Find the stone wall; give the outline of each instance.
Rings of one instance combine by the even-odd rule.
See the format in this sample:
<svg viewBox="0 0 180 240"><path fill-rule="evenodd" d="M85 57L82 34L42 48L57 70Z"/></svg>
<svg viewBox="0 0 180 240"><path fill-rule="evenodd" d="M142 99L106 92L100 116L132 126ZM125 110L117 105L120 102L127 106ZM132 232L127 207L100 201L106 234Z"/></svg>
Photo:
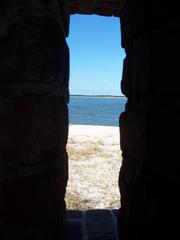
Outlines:
<svg viewBox="0 0 180 240"><path fill-rule="evenodd" d="M67 156L65 148L67 139L68 129L68 114L67 103L68 99L69 57L69 51L65 39L68 33L68 16L66 15L63 1L53 0L49 1L33 0L1 0L0 5L0 239L5 240L40 240L65 239L65 233L64 219L65 209L65 205L64 198L68 175L67 162Z"/></svg>
<svg viewBox="0 0 180 240"><path fill-rule="evenodd" d="M81 0L68 0L67 2L68 10L70 14L95 14L105 16L119 16L119 12L122 8L126 0L87 0L89 1Z"/></svg>
<svg viewBox="0 0 180 240"><path fill-rule="evenodd" d="M68 27L69 19L66 12L65 2L61 0L1 0L0 5L0 240L36 240L65 239L65 204L64 200L68 175L66 146L68 131L68 108L69 51L65 38L68 34ZM120 173L121 208L119 212L119 234L121 240L135 240L162 239L166 236L170 239L180 239L178 221L179 216L180 190L179 160L180 156L179 146L180 130L179 126L180 118L180 105L179 70L178 61L180 53L180 42L179 33L180 27L179 8L176 0L170 2L160 1L156 2L139 0L127 0L121 14L122 45L126 52L123 71L122 90L128 99L126 110L120 117L121 139L121 146L123 157L123 162Z"/></svg>
<svg viewBox="0 0 180 240"><path fill-rule="evenodd" d="M121 194L121 208L119 212L119 228L120 240L133 240L164 239L165 237L169 239L180 239L178 219L180 212L180 169L179 165L180 155L179 141L180 137L180 91L179 82L180 76L178 60L180 55L180 29L179 8L176 1L167 2L161 1L156 2L139 0L138 1L128 0L121 13L122 46L125 48L126 54L124 61L124 65L122 83L122 90L128 99L126 106L126 111L120 116L121 144L123 159L123 163L121 168L119 181Z"/></svg>

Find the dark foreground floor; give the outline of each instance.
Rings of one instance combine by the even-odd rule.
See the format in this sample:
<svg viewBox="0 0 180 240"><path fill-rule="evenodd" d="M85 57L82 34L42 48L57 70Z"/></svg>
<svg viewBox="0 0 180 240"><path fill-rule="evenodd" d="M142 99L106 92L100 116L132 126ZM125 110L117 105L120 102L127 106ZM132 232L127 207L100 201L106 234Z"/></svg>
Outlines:
<svg viewBox="0 0 180 240"><path fill-rule="evenodd" d="M82 211L68 210L67 213L67 222L68 240L118 240L117 233L117 226L116 222L117 210L111 210L113 211L105 210L94 210Z"/></svg>

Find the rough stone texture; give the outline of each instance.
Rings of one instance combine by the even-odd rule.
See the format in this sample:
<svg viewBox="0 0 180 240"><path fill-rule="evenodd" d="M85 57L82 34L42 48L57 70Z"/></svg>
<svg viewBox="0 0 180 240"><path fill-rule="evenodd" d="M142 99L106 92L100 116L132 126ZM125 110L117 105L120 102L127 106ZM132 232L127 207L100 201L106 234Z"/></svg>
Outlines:
<svg viewBox="0 0 180 240"><path fill-rule="evenodd" d="M68 0L67 3L68 9L70 14L78 14L76 13L85 14L94 14L106 16L119 16L119 13L124 4L126 0L85 0Z"/></svg>
<svg viewBox="0 0 180 240"><path fill-rule="evenodd" d="M68 18L64 10L64 2L56 0L47 1L35 0L1 0L0 5L0 239L5 240L36 240L65 239L65 204L64 200L66 187L68 176L66 146L68 130L68 110L66 104L68 100L69 56L69 51L65 39L68 32Z"/></svg>
<svg viewBox="0 0 180 240"><path fill-rule="evenodd" d="M65 39L68 34L68 25L69 19L66 12L65 2L61 0L1 0L0 5L0 240L36 240L65 239L65 205L64 198L68 175L66 147L68 128L68 112L66 104L68 100L69 52ZM123 93L128 97L126 108L120 119L121 135L121 146L123 154L123 162L120 174L121 208L119 212L119 236L121 240L144 240L168 238L173 239L180 239L179 229L180 201L180 173L179 163L180 155L179 146L180 130L179 126L180 118L180 109L179 66L177 62L180 54L180 40L179 35L180 25L178 1L160 1L156 2L139 0L127 0L126 4L121 12L122 44L127 53L124 63L122 86ZM68 13L94 13L109 16L117 16L125 1L76 1L70 0ZM89 231L90 235L89 239L115 239L114 226L106 219L107 215L103 217L101 230L105 229L104 224L112 227L109 236L102 232L97 236L97 232ZM80 227L74 239L81 235L85 226L79 219L76 223ZM92 230L97 224L89 222L86 229ZM90 219L94 219L94 212L88 212Z"/></svg>
<svg viewBox="0 0 180 240"><path fill-rule="evenodd" d="M124 61L124 66L122 84L123 93L129 98L126 107L126 111L120 116L121 141L121 145L123 157L123 161L120 174L121 208L119 212L119 236L121 240L132 240L164 239L165 237L169 239L180 239L179 222L180 209L179 205L180 199L180 170L179 163L180 155L179 146L180 130L179 126L180 120L180 93L179 80L180 76L179 72L178 61L180 53L180 40L179 36L180 29L179 8L176 1L169 2L159 1L155 3L139 0L138 1L128 0L121 14L122 45L126 51L126 57Z"/></svg>

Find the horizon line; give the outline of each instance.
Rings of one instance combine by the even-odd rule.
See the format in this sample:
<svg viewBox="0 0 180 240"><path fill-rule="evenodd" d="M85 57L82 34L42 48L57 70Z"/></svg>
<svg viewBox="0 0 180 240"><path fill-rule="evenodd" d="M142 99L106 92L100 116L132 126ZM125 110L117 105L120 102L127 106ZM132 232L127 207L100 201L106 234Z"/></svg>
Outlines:
<svg viewBox="0 0 180 240"><path fill-rule="evenodd" d="M90 96L95 97L93 96L97 97L95 96L100 97L98 96L106 97L110 97L108 96L113 97L127 97L124 95L118 95L104 94L70 94L70 98L72 96L87 96L92 97Z"/></svg>

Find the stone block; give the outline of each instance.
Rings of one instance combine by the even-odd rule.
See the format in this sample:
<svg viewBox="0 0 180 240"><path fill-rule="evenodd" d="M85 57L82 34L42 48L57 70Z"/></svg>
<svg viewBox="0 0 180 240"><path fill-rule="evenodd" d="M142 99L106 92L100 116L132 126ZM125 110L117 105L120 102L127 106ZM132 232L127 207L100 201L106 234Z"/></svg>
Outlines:
<svg viewBox="0 0 180 240"><path fill-rule="evenodd" d="M29 239L57 239L65 237L65 204L64 200L68 176L66 146L68 130L68 126L67 107L62 100L55 98L35 98L31 97L17 100L1 101L0 112L0 170L0 222L3 224L1 230L3 235L7 237L6 239L21 239L21 236L29 236Z"/></svg>
<svg viewBox="0 0 180 240"><path fill-rule="evenodd" d="M65 10L64 1L55 0L47 1L40 1L36 0L28 1L14 1L9 0L0 2L0 12L1 16L0 29L0 238L4 240L36 240L65 239L65 201L64 201L68 176L68 166L66 148L68 129L68 111L66 103L68 102L69 60L69 50L65 38L68 33L68 16Z"/></svg>
<svg viewBox="0 0 180 240"><path fill-rule="evenodd" d="M95 239L102 239L102 237L115 237L116 232L112 216L110 211L106 210L90 210L88 211L87 212L87 223L86 228L87 226L87 230L88 240L91 236L92 240L94 236L98 237Z"/></svg>
<svg viewBox="0 0 180 240"><path fill-rule="evenodd" d="M67 223L67 239L70 240L79 240L83 239L83 235L82 226L83 225L82 220L78 220L70 219L72 220L68 220Z"/></svg>

